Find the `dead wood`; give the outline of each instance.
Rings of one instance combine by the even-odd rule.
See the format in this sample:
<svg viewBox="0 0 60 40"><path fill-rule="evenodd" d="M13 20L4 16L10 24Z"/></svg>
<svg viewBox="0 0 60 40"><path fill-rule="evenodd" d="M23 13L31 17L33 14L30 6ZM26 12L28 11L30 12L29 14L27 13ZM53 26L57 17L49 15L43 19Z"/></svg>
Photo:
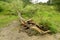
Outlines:
<svg viewBox="0 0 60 40"><path fill-rule="evenodd" d="M32 21L31 19L27 21L23 24L21 24L22 26L25 30L32 29L33 29L37 31L42 34L44 33L44 34L49 32L51 31L46 28L40 25L40 26L34 22L33 23L33 19Z"/></svg>
<svg viewBox="0 0 60 40"><path fill-rule="evenodd" d="M22 16L19 10L17 8L17 11L20 23L21 23L21 26L24 30L31 29L31 28L39 32L40 33L45 33L50 32L50 30L49 32L47 28L40 25L40 26L34 22L32 21L34 20L30 19L26 21Z"/></svg>

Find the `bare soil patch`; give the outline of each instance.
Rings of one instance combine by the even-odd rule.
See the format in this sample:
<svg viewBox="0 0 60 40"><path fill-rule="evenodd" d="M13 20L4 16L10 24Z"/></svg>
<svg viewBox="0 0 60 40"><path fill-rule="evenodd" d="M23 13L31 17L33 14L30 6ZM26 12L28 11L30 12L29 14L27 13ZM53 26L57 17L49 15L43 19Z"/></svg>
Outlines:
<svg viewBox="0 0 60 40"><path fill-rule="evenodd" d="M21 33L17 32L20 30L18 30L19 26L18 28L18 22L16 21L14 21L7 26L9 27L1 28L0 31L0 40L60 40L60 33L55 34L51 35L48 34L44 35L34 36L28 36L27 33L23 32L19 32Z"/></svg>

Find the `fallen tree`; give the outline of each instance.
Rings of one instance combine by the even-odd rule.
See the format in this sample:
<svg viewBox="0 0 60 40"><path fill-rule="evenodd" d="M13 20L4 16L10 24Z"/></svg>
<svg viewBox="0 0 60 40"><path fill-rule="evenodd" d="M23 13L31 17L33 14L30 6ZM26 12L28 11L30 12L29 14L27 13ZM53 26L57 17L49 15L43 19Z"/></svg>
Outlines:
<svg viewBox="0 0 60 40"><path fill-rule="evenodd" d="M18 11L17 11L19 18L19 20L21 24L20 24L23 29L24 30L33 29L39 32L39 33L43 33L43 34L51 32L50 31L48 27L46 27L42 26L44 25L39 25L37 24L31 19L26 20L22 17L20 12Z"/></svg>
<svg viewBox="0 0 60 40"><path fill-rule="evenodd" d="M39 25L35 23L32 19L25 20L22 16L22 14L17 8L16 6L15 8L16 10L19 18L20 26L22 29L23 31L24 29L24 31L29 29L33 29L40 33L44 33L43 34L51 32L48 27L44 27L43 25ZM14 4L14 6L15 6L15 5Z"/></svg>

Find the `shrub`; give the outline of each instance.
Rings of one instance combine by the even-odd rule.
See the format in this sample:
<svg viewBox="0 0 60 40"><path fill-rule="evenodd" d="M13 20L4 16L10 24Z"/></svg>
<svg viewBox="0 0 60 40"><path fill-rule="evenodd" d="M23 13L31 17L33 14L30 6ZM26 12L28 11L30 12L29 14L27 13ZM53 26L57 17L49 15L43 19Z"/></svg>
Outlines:
<svg viewBox="0 0 60 40"><path fill-rule="evenodd" d="M51 22L47 20L43 20L38 24L43 26L45 30L50 30L52 34L53 33L56 33L57 31L57 30L52 22Z"/></svg>

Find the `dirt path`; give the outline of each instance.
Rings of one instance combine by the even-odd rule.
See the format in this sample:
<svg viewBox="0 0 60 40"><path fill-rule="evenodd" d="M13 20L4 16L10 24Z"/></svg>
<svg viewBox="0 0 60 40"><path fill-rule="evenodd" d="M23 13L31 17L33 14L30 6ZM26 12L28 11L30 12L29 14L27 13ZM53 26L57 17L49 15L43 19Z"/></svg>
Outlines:
<svg viewBox="0 0 60 40"><path fill-rule="evenodd" d="M22 32L18 33L18 28L17 28L18 26L18 22L16 21L14 21L8 25L9 26L1 29L0 30L0 40L60 40L60 34L58 33L59 34L49 35L48 34L41 36L29 36L24 32Z"/></svg>

